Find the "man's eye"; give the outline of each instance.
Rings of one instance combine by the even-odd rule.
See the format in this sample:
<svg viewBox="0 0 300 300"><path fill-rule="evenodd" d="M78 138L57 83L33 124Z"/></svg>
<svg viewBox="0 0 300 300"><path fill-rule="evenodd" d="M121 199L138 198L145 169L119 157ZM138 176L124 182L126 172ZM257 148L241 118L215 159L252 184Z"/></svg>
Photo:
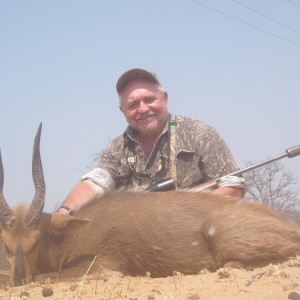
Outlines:
<svg viewBox="0 0 300 300"><path fill-rule="evenodd" d="M128 108L132 110L137 108L138 104L137 106L137 103L133 103L129 105Z"/></svg>
<svg viewBox="0 0 300 300"><path fill-rule="evenodd" d="M146 101L144 102L148 104L154 102L156 99L156 97L148 97L147 99L146 97L144 101Z"/></svg>

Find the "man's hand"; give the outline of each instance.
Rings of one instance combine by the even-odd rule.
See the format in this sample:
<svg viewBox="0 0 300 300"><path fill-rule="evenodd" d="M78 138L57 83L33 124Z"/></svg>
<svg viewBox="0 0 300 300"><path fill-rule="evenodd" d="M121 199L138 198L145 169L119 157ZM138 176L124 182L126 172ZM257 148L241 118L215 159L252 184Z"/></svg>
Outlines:
<svg viewBox="0 0 300 300"><path fill-rule="evenodd" d="M225 196L236 197L242 198L243 194L243 189L239 187L222 187L217 189L216 189L212 192L215 194L221 195Z"/></svg>

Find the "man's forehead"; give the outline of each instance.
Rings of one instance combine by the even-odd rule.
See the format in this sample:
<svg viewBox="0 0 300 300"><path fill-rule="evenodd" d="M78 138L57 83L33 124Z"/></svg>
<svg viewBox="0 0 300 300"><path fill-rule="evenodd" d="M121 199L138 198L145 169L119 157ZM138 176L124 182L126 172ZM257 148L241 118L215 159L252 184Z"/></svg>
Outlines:
<svg viewBox="0 0 300 300"><path fill-rule="evenodd" d="M136 100L151 97L155 97L157 93L157 91L153 92L146 89L140 88L142 89L136 89L129 93L127 99L130 100Z"/></svg>
<svg viewBox="0 0 300 300"><path fill-rule="evenodd" d="M159 89L159 85L156 84L151 82L139 79L135 80L133 80L129 83L127 85L124 89L120 95L121 96L125 95L129 96L136 93L157 93L157 92Z"/></svg>

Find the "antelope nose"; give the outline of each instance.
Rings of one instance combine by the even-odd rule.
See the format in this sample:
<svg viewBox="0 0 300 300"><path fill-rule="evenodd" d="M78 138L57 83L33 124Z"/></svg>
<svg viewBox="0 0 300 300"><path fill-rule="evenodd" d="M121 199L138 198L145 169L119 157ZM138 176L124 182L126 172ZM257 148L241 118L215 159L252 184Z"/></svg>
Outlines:
<svg viewBox="0 0 300 300"><path fill-rule="evenodd" d="M22 284L22 282L26 279L25 276L26 278L25 272L25 268L24 263L17 263L15 269L14 268L14 273L13 280L14 278L14 283L18 285Z"/></svg>
<svg viewBox="0 0 300 300"><path fill-rule="evenodd" d="M26 273L17 273L19 274L15 274L13 281L14 281L14 285L18 286L23 284L25 280L25 276L23 275Z"/></svg>

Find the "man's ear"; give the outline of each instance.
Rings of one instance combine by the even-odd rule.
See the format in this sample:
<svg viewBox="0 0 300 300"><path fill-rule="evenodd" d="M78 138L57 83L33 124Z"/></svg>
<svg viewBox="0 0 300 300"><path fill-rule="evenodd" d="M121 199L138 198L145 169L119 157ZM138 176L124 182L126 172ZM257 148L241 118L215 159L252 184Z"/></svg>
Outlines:
<svg viewBox="0 0 300 300"><path fill-rule="evenodd" d="M166 103L168 102L168 93L165 91L163 94L163 98Z"/></svg>
<svg viewBox="0 0 300 300"><path fill-rule="evenodd" d="M123 109L122 108L120 104L119 108L122 113L124 113Z"/></svg>

